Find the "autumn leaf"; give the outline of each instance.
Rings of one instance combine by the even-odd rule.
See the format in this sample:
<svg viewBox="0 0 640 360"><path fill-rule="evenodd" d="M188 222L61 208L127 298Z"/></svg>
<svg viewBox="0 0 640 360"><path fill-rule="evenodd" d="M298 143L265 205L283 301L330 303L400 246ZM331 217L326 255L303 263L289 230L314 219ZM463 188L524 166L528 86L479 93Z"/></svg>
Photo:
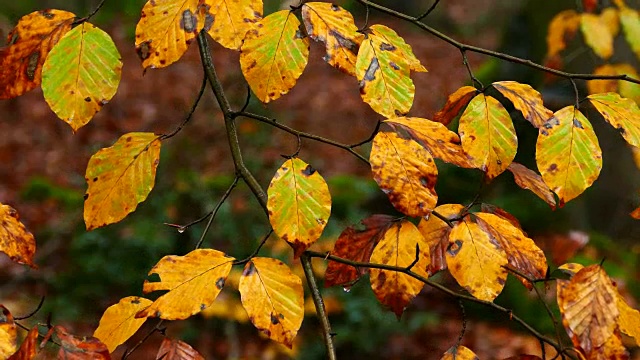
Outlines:
<svg viewBox="0 0 640 360"><path fill-rule="evenodd" d="M634 339L637 346L640 346L640 312L628 305L622 296L618 293L616 300L616 304L620 314L618 320L618 325L621 332L632 337Z"/></svg>
<svg viewBox="0 0 640 360"><path fill-rule="evenodd" d="M415 56L410 47L404 40L391 29L382 25L372 25L369 30L359 49L356 64L356 77L359 82L360 91L363 101L370 105L373 110L387 118L404 115L409 111L412 105L415 92L415 85L409 76L411 71L426 71Z"/></svg>
<svg viewBox="0 0 640 360"><path fill-rule="evenodd" d="M208 0L204 2L209 6L208 13L205 18L205 27L210 16L213 20L207 33L217 42L227 48L235 50L240 50L243 41L248 31L254 29L257 22L261 20L263 12L263 4L262 0L242 0L238 1L216 0Z"/></svg>
<svg viewBox="0 0 640 360"><path fill-rule="evenodd" d="M441 360L480 360L477 356L473 351L466 347L461 345L455 345L446 351Z"/></svg>
<svg viewBox="0 0 640 360"><path fill-rule="evenodd" d="M248 315L239 298L229 295L229 293L222 292L214 303L199 314L206 318L215 317L235 321L241 323L247 323L249 320ZM228 285L231 285L231 273L227 280ZM238 277L239 282L240 277ZM240 269L239 273L241 273Z"/></svg>
<svg viewBox="0 0 640 360"><path fill-rule="evenodd" d="M566 48L566 39L573 37L581 23L581 18L579 14L573 10L564 10L554 16L550 23L549 22L547 37L547 57L552 58L558 55L563 50Z"/></svg>
<svg viewBox="0 0 640 360"><path fill-rule="evenodd" d="M579 270L563 287L559 287L557 297L558 305L568 328L577 338L582 349L588 354L594 349L603 345L614 334L619 313L616 301L617 292L611 281L603 269L598 265L591 265Z"/></svg>
<svg viewBox="0 0 640 360"><path fill-rule="evenodd" d="M264 103L272 101L289 92L293 87L307 65L309 50L309 40L300 30L300 22L292 12L287 10L283 10L272 14L259 21L254 29L248 32L241 47L240 60L241 68L245 78L258 99Z"/></svg>
<svg viewBox="0 0 640 360"><path fill-rule="evenodd" d="M121 76L122 64L118 51L109 35L100 29L89 23L85 22L66 33L58 43L50 52L42 68L42 88L45 99L53 111L75 131L89 122L93 116L115 95Z"/></svg>
<svg viewBox="0 0 640 360"><path fill-rule="evenodd" d="M590 123L584 115L572 106L568 106L555 113L553 117L540 128L536 148L536 160L538 168L544 181L560 198L560 207L579 195L597 179L602 166L602 155L597 138Z"/></svg>
<svg viewBox="0 0 640 360"><path fill-rule="evenodd" d="M493 83L492 86L498 90L501 94L513 103L514 107L522 113L523 117L531 123L534 127L538 128L544 124L553 115L552 111L544 107L541 94L528 85L519 83L514 81L502 81Z"/></svg>
<svg viewBox="0 0 640 360"><path fill-rule="evenodd" d="M156 360L203 360L205 359L201 354L188 344L180 340L171 338L165 337L162 342L156 356Z"/></svg>
<svg viewBox="0 0 640 360"><path fill-rule="evenodd" d="M596 360L596 359L619 360L629 360L629 354L624 345L619 331L616 330L612 336L608 338L606 342L601 346L594 349L591 352L587 353L587 358Z"/></svg>
<svg viewBox="0 0 640 360"><path fill-rule="evenodd" d="M156 171L159 161L161 143L158 136L152 133L128 133L119 138L117 142L111 147L102 149L92 156L87 167L85 178L88 184L88 189L85 195L84 212L84 219L88 231L100 227L119 221L134 210L140 202L144 201L154 185Z"/></svg>
<svg viewBox="0 0 640 360"><path fill-rule="evenodd" d="M404 139L394 132L379 132L373 140L370 158L372 173L375 180L397 210L411 217L427 216L437 204L437 195L434 190L438 171L431 154L418 143L410 139Z"/></svg>
<svg viewBox="0 0 640 360"><path fill-rule="evenodd" d="M286 161L275 174L269 186L267 207L269 212L269 219L275 233L281 238L291 244L294 249L294 256L298 257L319 238L329 218L331 210L331 196L327 184L320 174L312 167L297 157Z"/></svg>
<svg viewBox="0 0 640 360"><path fill-rule="evenodd" d="M593 80L587 82L587 87L589 94L593 94L613 92L617 92L623 97L632 99L637 102L640 101L640 85L622 80ZM638 78L638 74L634 67L626 63L621 63L617 64L605 64L595 68L593 74L596 75L610 75L614 76L619 75L626 75L634 78Z"/></svg>
<svg viewBox="0 0 640 360"><path fill-rule="evenodd" d="M428 275L426 269L430 262L429 248L417 227L407 220L393 224L385 233L374 249L370 259L371 263L402 267L407 267L413 264L412 271L426 278ZM404 310L415 296L419 294L425 284L421 281L401 272L371 268L370 273L370 280L372 289L380 303L389 308L400 318Z"/></svg>
<svg viewBox="0 0 640 360"><path fill-rule="evenodd" d="M602 21L600 17L596 15L587 13L582 13L580 19L580 27L586 43L593 50L596 55L605 60L611 57L613 53L613 36L606 24Z"/></svg>
<svg viewBox="0 0 640 360"><path fill-rule="evenodd" d="M608 28L610 34L615 38L618 34L620 30L620 21L619 12L616 8L612 7L608 7L601 10L600 19L603 24Z"/></svg>
<svg viewBox="0 0 640 360"><path fill-rule="evenodd" d="M242 303L255 327L271 339L290 347L301 325L304 315L304 301L302 283L300 278L291 272L287 265L276 259L259 257L253 259L246 264L239 285Z"/></svg>
<svg viewBox="0 0 640 360"><path fill-rule="evenodd" d="M12 315L8 309L4 306L0 304L0 359L7 359L18 350L17 343L17 327L15 323Z"/></svg>
<svg viewBox="0 0 640 360"><path fill-rule="evenodd" d="M69 334L65 328L61 326L55 326L53 329L60 342L60 349L58 353L58 359L80 360L85 359L93 359L97 360L102 359L109 360L110 358L107 346L94 337L82 337L82 338Z"/></svg>
<svg viewBox="0 0 640 360"><path fill-rule="evenodd" d="M449 235L451 231L451 227L445 222L433 214L427 218L423 217L418 224L418 229L422 235L426 243L429 247L430 263L428 267L428 271L430 276L442 270L447 269L446 257L445 253L449 245ZM454 220L460 216L464 209L463 205L455 204L445 204L439 206L434 209L439 214L450 220Z"/></svg>
<svg viewBox="0 0 640 360"><path fill-rule="evenodd" d="M541 249L535 244L533 240L525 235L520 229L501 217L493 214L485 213L473 213L477 218L478 225L488 234L499 243L500 247L504 250L507 256L509 266L525 276L529 279L534 280L544 279L548 268L546 257ZM530 291L533 287L533 283L517 275L516 276Z"/></svg>
<svg viewBox="0 0 640 360"><path fill-rule="evenodd" d="M412 138L429 151L433 157L438 158L446 162L465 168L473 168L469 157L462 148L459 136L454 132L449 130L441 123L431 121L427 119L410 117L400 117L386 120L385 122L395 127L396 125L410 134Z"/></svg>
<svg viewBox="0 0 640 360"><path fill-rule="evenodd" d="M164 257L150 270L149 275L157 273L160 277L160 281L156 282L145 280L142 291L146 294L154 291L167 290L169 291L157 298L151 305L140 311L135 315L136 318L153 317L169 320L185 319L200 312L212 304L224 286L227 277L230 271L234 258L230 257L219 251L210 249L197 249L184 256L169 255Z"/></svg>
<svg viewBox="0 0 640 360"><path fill-rule="evenodd" d="M75 18L75 14L65 11L49 9L34 12L22 17L16 26L8 35L8 47L0 48L0 99L7 99L19 96L31 90L40 85L42 66L49 52L70 28Z"/></svg>
<svg viewBox="0 0 640 360"><path fill-rule="evenodd" d="M330 254L343 258L359 262L368 262L375 246L393 223L395 219L393 216L376 214L362 220L361 223L361 229L351 226L347 227L340 235L334 246ZM337 285L348 287L354 283L363 275L368 273L369 269L365 267L361 268L354 267L333 261L329 261L325 274L325 287Z"/></svg>
<svg viewBox="0 0 640 360"><path fill-rule="evenodd" d="M38 351L38 338L39 336L38 325L35 325L28 333L17 352L7 358L10 360L31 360L35 358ZM0 343L5 343L6 340L0 339ZM0 350L0 357L2 354Z"/></svg>
<svg viewBox="0 0 640 360"><path fill-rule="evenodd" d="M636 57L640 59L640 17L637 10L632 9L624 6L619 9L619 16L621 25L627 42L630 46L633 51L636 55Z"/></svg>
<svg viewBox="0 0 640 360"><path fill-rule="evenodd" d="M446 259L449 270L458 283L476 298L487 301L493 301L501 292L506 282L507 270L503 267L508 264L507 254L496 239L485 231L480 225L473 221L468 216L454 226L449 235L449 242L446 254Z"/></svg>
<svg viewBox="0 0 640 360"><path fill-rule="evenodd" d="M473 87L469 86L463 86L457 90L448 97L444 106L441 110L435 113L434 118L435 121L441 123L446 126L457 116L463 108L467 106L471 99L477 94L477 90Z"/></svg>
<svg viewBox="0 0 640 360"><path fill-rule="evenodd" d="M459 131L463 149L472 159L474 166L486 172L488 178L492 179L504 171L515 157L518 142L511 118L502 105L493 97L479 94L473 98L460 118Z"/></svg>
<svg viewBox="0 0 640 360"><path fill-rule="evenodd" d="M140 19L136 26L135 39L136 52L142 61L142 65L145 70L149 68L160 68L168 66L180 59L190 44L202 29L209 30L214 20L211 14L206 13L207 6L200 0L184 0L180 1L166 0L149 0L143 7Z"/></svg>
<svg viewBox="0 0 640 360"><path fill-rule="evenodd" d="M326 49L326 55L322 58L332 66L352 76L356 76L355 68L358 50L363 39L363 35L356 33L358 29L355 24L351 13L337 5L323 2L308 2L303 4L302 9L302 16L307 32L312 39L325 43Z"/></svg>
<svg viewBox="0 0 640 360"><path fill-rule="evenodd" d="M33 236L25 227L23 223L19 221L19 213L9 205L4 205L0 203L0 251L5 253L11 260L21 264L28 265L33 268L37 268L33 261L33 259L36 249L36 243Z"/></svg>
<svg viewBox="0 0 640 360"><path fill-rule="evenodd" d="M640 146L640 110L635 102L629 99L623 98L619 95L614 93L599 94L589 95L588 98L593 106L598 110L605 120L620 132L625 140L631 145L638 147Z"/></svg>
<svg viewBox="0 0 640 360"><path fill-rule="evenodd" d="M481 212L486 213L493 214L509 222L513 226L521 230L522 230L521 224L518 219L501 208L492 204L482 203L481 206Z"/></svg>
<svg viewBox="0 0 640 360"><path fill-rule="evenodd" d="M531 191L536 195L550 205L554 210L556 206L556 200L553 193L545 183L540 175L524 166L516 162L512 162L507 169L513 173L516 184L520 187Z"/></svg>
<svg viewBox="0 0 640 360"><path fill-rule="evenodd" d="M152 301L144 298L133 296L122 298L117 304L108 307L100 319L99 327L94 332L93 336L101 340L107 347L111 353L121 344L130 338L144 323L147 318L135 318L136 314L153 303Z"/></svg>

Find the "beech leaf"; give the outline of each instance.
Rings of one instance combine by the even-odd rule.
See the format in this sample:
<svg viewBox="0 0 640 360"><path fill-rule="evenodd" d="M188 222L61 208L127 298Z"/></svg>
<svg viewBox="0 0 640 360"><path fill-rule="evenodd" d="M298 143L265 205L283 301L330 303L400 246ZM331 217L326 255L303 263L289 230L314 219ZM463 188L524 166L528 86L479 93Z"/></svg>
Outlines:
<svg viewBox="0 0 640 360"><path fill-rule="evenodd" d="M640 16L637 10L633 9L624 6L620 8L619 15L621 25L627 42L635 54L638 59L640 59Z"/></svg>
<svg viewBox="0 0 640 360"><path fill-rule="evenodd" d="M477 90L473 87L469 86L463 86L457 90L448 97L444 106L441 110L435 113L434 118L435 121L441 123L446 126L455 118L456 118L462 109L466 107L472 98L477 94Z"/></svg>
<svg viewBox="0 0 640 360"><path fill-rule="evenodd" d="M618 309L620 313L618 320L618 325L621 332L632 337L634 340L637 346L640 346L640 312L628 305L622 296L618 294L616 302Z"/></svg>
<svg viewBox="0 0 640 360"><path fill-rule="evenodd" d="M460 345L456 345L447 350L441 359L442 360L479 360L478 356L474 352L468 348L464 346Z"/></svg>
<svg viewBox="0 0 640 360"><path fill-rule="evenodd" d="M563 50L566 48L566 39L573 37L581 23L581 17L575 10L564 10L554 16L548 26L547 39L547 57L552 58L558 55Z"/></svg>
<svg viewBox="0 0 640 360"><path fill-rule="evenodd" d="M522 113L523 117L531 123L534 127L538 128L544 124L553 114L553 112L545 107L544 107L541 94L530 86L526 84L522 84L514 81L502 81L493 83L492 86L498 90L501 94L513 103L514 107Z"/></svg>
<svg viewBox="0 0 640 360"><path fill-rule="evenodd" d="M31 360L36 358L36 355L39 349L38 345L39 331L39 326L35 325L28 333L17 352L16 352L7 359L12 360ZM5 343L6 339L5 341L0 335L0 343ZM1 351L0 355L2 355Z"/></svg>
<svg viewBox="0 0 640 360"><path fill-rule="evenodd" d="M106 360L110 360L109 352L107 346L98 339L94 337L77 337L71 334L69 334L65 328L61 326L56 326L52 329L59 340L60 345L60 349L58 353L58 359L80 360L87 359L93 359L98 360L102 359Z"/></svg>
<svg viewBox="0 0 640 360"><path fill-rule="evenodd" d="M261 20L263 12L263 0L242 0L238 1L218 0L208 0L204 3L210 4L209 12L204 21L208 21L210 15L214 19L207 33L218 43L227 48L235 50L240 50L243 41L248 31L255 29L257 22Z"/></svg>
<svg viewBox="0 0 640 360"><path fill-rule="evenodd" d="M608 123L618 130L629 144L640 148L640 110L635 102L632 100L620 97L620 95L612 92L610 93L589 95L588 98L593 105Z"/></svg>
<svg viewBox="0 0 640 360"><path fill-rule="evenodd" d="M429 274L433 275L439 271L447 269L446 256L445 254L449 245L449 235L451 231L451 227L445 222L436 216L432 215L427 218L423 217L418 224L418 228L429 248L430 258L430 263L428 267ZM464 206L457 204L447 204L436 207L434 210L447 219L452 220L458 217L464 209Z"/></svg>
<svg viewBox="0 0 640 360"><path fill-rule="evenodd" d="M19 221L19 213L9 205L4 205L0 203L0 252L4 252L11 260L21 264L28 265L33 268L36 268L33 259L36 249L36 243L33 236L25 227L23 223Z"/></svg>
<svg viewBox="0 0 640 360"><path fill-rule="evenodd" d="M613 53L613 35L610 30L600 17L596 15L582 12L580 22L581 30L587 45L593 50L596 55L605 60L611 57Z"/></svg>
<svg viewBox="0 0 640 360"><path fill-rule="evenodd" d="M17 341L17 327L15 323L12 315L8 309L4 306L0 304L0 359L8 359L12 355L18 350Z"/></svg>
<svg viewBox="0 0 640 360"><path fill-rule="evenodd" d="M153 303L152 301L144 298L133 296L122 298L117 304L108 307L103 314L100 320L98 328L94 332L93 336L101 340L107 347L111 353L121 344L128 340L145 322L147 318L135 318L136 314Z"/></svg>
<svg viewBox="0 0 640 360"><path fill-rule="evenodd" d="M553 193L545 183L541 176L535 172L520 164L515 162L512 162L507 169L513 173L516 184L521 188L529 190L547 203L555 210L556 205L556 200Z"/></svg>
<svg viewBox="0 0 640 360"><path fill-rule="evenodd" d="M205 359L201 354L188 344L180 340L171 338L165 337L159 348L158 352L156 356L156 360L203 360Z"/></svg>

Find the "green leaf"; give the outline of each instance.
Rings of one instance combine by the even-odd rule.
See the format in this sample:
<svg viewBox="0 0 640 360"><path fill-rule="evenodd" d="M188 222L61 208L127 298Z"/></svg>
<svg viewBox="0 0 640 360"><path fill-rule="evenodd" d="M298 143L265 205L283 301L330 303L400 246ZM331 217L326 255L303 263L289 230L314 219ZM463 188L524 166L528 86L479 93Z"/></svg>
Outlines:
<svg viewBox="0 0 640 360"><path fill-rule="evenodd" d="M122 64L117 48L108 34L91 24L85 22L68 32L50 52L43 66L42 75L42 88L45 99L53 111L75 131L89 122L93 116L115 95L121 76Z"/></svg>
<svg viewBox="0 0 640 360"><path fill-rule="evenodd" d="M588 98L595 108L600 112L604 119L620 132L626 141L632 146L640 147L640 110L635 102L631 99L623 98L619 95L615 93L603 93L588 96Z"/></svg>
<svg viewBox="0 0 640 360"><path fill-rule="evenodd" d="M620 9L620 20L623 30L625 37L631 48L636 55L636 57L640 59L640 16L636 10L625 7Z"/></svg>

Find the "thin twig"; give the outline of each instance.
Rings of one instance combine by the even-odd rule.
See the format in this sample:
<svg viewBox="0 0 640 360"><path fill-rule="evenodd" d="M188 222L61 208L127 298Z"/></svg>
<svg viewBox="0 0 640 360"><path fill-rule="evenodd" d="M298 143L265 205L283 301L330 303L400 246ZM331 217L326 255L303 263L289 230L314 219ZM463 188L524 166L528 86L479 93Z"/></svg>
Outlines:
<svg viewBox="0 0 640 360"><path fill-rule="evenodd" d="M207 78L204 74L200 89L196 98L191 108L186 117L180 125L172 132L168 134L162 135L160 136L160 140L168 139L174 136L181 131L184 126L190 121L203 95L206 88L207 82Z"/></svg>
<svg viewBox="0 0 640 360"><path fill-rule="evenodd" d="M282 157L286 159L290 159L294 158L298 156L301 150L302 146L301 136L299 135L296 136L297 140L297 147L294 153L290 155L281 154L281 158Z"/></svg>
<svg viewBox="0 0 640 360"><path fill-rule="evenodd" d="M195 247L197 250L201 246L207 233L210 228L214 218L215 218L217 213L223 204L230 195L233 190L236 186L239 180L239 176L236 176L233 182L228 188L211 213L209 220L203 231L201 236Z"/></svg>
<svg viewBox="0 0 640 360"><path fill-rule="evenodd" d="M251 260L251 259L257 255L262 247L273 233L273 229L271 228L269 232L265 235L253 253L246 257L245 259L233 262L233 265L241 265L245 264Z"/></svg>
<svg viewBox="0 0 640 360"><path fill-rule="evenodd" d="M451 228L455 227L454 226L453 222L449 219L443 215L438 212L434 210L430 213L433 215L438 218L444 222Z"/></svg>
<svg viewBox="0 0 640 360"><path fill-rule="evenodd" d="M379 131L380 127L382 123L379 119L376 125L376 126L370 136L366 139L357 143L350 145L349 144L349 148L353 149L353 148L361 146L372 141L375 137Z"/></svg>
<svg viewBox="0 0 640 360"><path fill-rule="evenodd" d="M438 4L440 0L435 0L434 2L428 10L421 15L415 18L419 21L421 20L428 16L436 7Z"/></svg>
<svg viewBox="0 0 640 360"><path fill-rule="evenodd" d="M420 252L420 248L418 243L416 243L415 254L414 260L406 267L404 268L408 271L409 271L416 265L419 260Z"/></svg>
<svg viewBox="0 0 640 360"><path fill-rule="evenodd" d="M461 299L458 302L461 312L462 324L462 328L456 343L456 347L460 345L462 341L466 331L467 323L465 309L464 305Z"/></svg>
<svg viewBox="0 0 640 360"><path fill-rule="evenodd" d="M472 81L477 90L483 91L481 90L484 89L484 86L480 80L475 77L472 70L467 57L466 55L466 51L462 49L460 49L461 54L463 59L463 63L465 66Z"/></svg>
<svg viewBox="0 0 640 360"><path fill-rule="evenodd" d="M42 308L45 298L46 297L42 296L40 301L35 310L34 310L30 313L27 315L20 317L14 317L14 320L22 320L27 319L33 316Z"/></svg>
<svg viewBox="0 0 640 360"><path fill-rule="evenodd" d="M125 352L122 357L121 360L125 360L126 359L134 352L152 335L156 332L164 332L164 329L159 328L163 324L164 320L160 319L154 327L132 348L126 351Z"/></svg>
<svg viewBox="0 0 640 360"><path fill-rule="evenodd" d="M85 17L78 19L72 23L72 26L74 26L85 22L89 20L94 16L96 15L98 11L102 8L106 1L107 0L102 0L92 11L91 13L90 13Z"/></svg>

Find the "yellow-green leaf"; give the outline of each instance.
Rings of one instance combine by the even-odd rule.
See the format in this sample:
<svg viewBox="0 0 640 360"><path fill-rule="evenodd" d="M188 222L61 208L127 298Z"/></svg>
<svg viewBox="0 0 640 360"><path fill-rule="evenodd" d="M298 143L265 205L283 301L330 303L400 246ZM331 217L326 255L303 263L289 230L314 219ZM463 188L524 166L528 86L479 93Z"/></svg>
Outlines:
<svg viewBox="0 0 640 360"><path fill-rule="evenodd" d="M242 72L252 90L260 101L267 103L278 98L282 95L288 93L302 73L308 62L309 46L309 40L300 30L300 22L293 13L287 10L284 10L271 14L258 22L255 27L248 32L241 47L240 61Z"/></svg>
<svg viewBox="0 0 640 360"><path fill-rule="evenodd" d="M506 169L515 157L518 142L512 121L508 113L500 103L492 97L479 94L471 100L460 119L459 131L463 149L472 159L474 165L486 172L488 179L496 177Z"/></svg>
<svg viewBox="0 0 640 360"><path fill-rule="evenodd" d="M602 155L597 138L591 124L583 114L572 106L568 106L555 113L553 117L540 128L536 146L536 161L544 182L559 196L561 208L567 202L578 196L596 180L602 167Z"/></svg>
<svg viewBox="0 0 640 360"><path fill-rule="evenodd" d="M268 188L268 200L267 204L270 222L276 234L293 246L296 258L318 239L327 223L331 210L331 196L327 184L320 174L311 166L298 158L294 158L286 161L275 174Z"/></svg>
<svg viewBox="0 0 640 360"><path fill-rule="evenodd" d="M184 256L169 255L164 257L150 270L149 275L156 274L160 276L160 281L156 282L145 280L142 291L146 294L154 291L169 290L166 294L159 297L150 305L136 314L136 318L149 317L156 317L169 320L185 319L204 310L212 304L224 286L227 277L230 271L234 258L230 257L219 251L210 249L197 249Z"/></svg>
<svg viewBox="0 0 640 360"><path fill-rule="evenodd" d="M358 29L355 24L351 13L337 5L323 2L306 2L302 7L302 16L307 32L312 39L325 43L326 49L326 54L323 58L326 62L338 69L350 75L355 76L355 67L358 50L363 38L362 34L357 33Z"/></svg>
<svg viewBox="0 0 640 360"><path fill-rule="evenodd" d="M477 91L474 87L468 86L463 86L448 96L445 104L442 109L435 113L434 118L435 121L441 123L446 126L459 114L462 108L466 107L470 100L476 95Z"/></svg>
<svg viewBox="0 0 640 360"><path fill-rule="evenodd" d="M640 147L640 110L635 102L629 99L623 98L619 95L615 93L605 93L601 94L594 94L587 97L593 105L600 113L604 119L620 132L625 140L631 145L636 147Z"/></svg>
<svg viewBox="0 0 640 360"><path fill-rule="evenodd" d="M513 162L509 165L508 169L514 176L515 181L518 186L524 189L528 189L555 209L556 201L554 194L544 182L541 176L523 165Z"/></svg>
<svg viewBox="0 0 640 360"><path fill-rule="evenodd" d="M42 73L42 88L45 99L53 111L75 131L90 121L94 114L98 112L115 94L120 80L122 67L118 50L108 34L86 21L65 34L59 42L50 52L43 66Z"/></svg>
<svg viewBox="0 0 640 360"><path fill-rule="evenodd" d="M493 83L492 86L497 89L500 93L513 103L514 107L521 112L524 118L537 128L541 126L553 115L552 111L544 107L541 94L528 85L519 83L514 81L502 81Z"/></svg>
<svg viewBox="0 0 640 360"><path fill-rule="evenodd" d="M434 157L461 167L468 168L473 167L468 155L463 151L459 136L441 123L431 121L427 119L420 118L399 117L384 121L393 125L397 124L411 135L413 139L427 149Z"/></svg>
<svg viewBox="0 0 640 360"><path fill-rule="evenodd" d="M119 221L134 210L140 202L144 201L154 185L156 171L159 161L161 143L158 136L152 133L130 133L122 136L112 147L104 148L92 156L87 167L85 178L88 184L88 189L85 195L84 212L84 219L88 231L100 227Z"/></svg>
<svg viewBox="0 0 640 360"><path fill-rule="evenodd" d="M416 261L416 255L419 256L412 269L412 271L426 278L428 274L425 270L430 263L429 246L424 240L420 232L414 224L406 220L394 224L387 230L372 252L369 262L399 267L407 267ZM399 319L406 307L416 295L420 293L425 284L421 281L401 272L371 268L370 273L370 280L372 289L380 303L390 308ZM417 245L420 251L416 254Z"/></svg>
<svg viewBox="0 0 640 360"><path fill-rule="evenodd" d="M373 25L359 48L356 64L356 76L359 82L361 96L364 101L371 106L374 111L388 118L404 115L409 111L412 105L415 92L415 85L409 76L411 71L426 71L412 52L410 46L392 30L382 25Z"/></svg>
<svg viewBox="0 0 640 360"><path fill-rule="evenodd" d="M8 359L12 355L18 350L17 341L17 327L15 323L12 315L8 309L4 306L0 304L0 359Z"/></svg>
<svg viewBox="0 0 640 360"><path fill-rule="evenodd" d="M480 226L467 217L454 226L449 235L449 242L446 254L446 259L449 270L458 283L472 295L480 300L492 301L500 294L505 284L508 271L504 268L508 263L507 255L498 241L483 230Z"/></svg>
<svg viewBox="0 0 640 360"><path fill-rule="evenodd" d="M631 48L636 55L636 57L640 59L640 17L637 11L633 9L626 7L622 7L619 12L620 22L622 26L625 37Z"/></svg>
<svg viewBox="0 0 640 360"><path fill-rule="evenodd" d="M373 140L370 158L372 173L375 180L397 210L411 217L428 216L437 203L437 195L435 191L435 185L438 172L431 154L423 147L413 140L401 138L396 132L379 132Z"/></svg>
<svg viewBox="0 0 640 360"><path fill-rule="evenodd" d="M617 92L623 97L633 99L636 103L640 102L640 85L628 81L620 80L593 80L587 82L587 87L589 94L594 94L612 92ZM638 73L634 67L627 63L619 63L617 64L605 64L595 68L593 74L596 75L626 75L633 78L639 78Z"/></svg>
<svg viewBox="0 0 640 360"><path fill-rule="evenodd" d="M214 20L212 16L206 13L207 7L201 0L149 0L143 7L140 20L137 24L135 34L135 44L138 55L142 61L143 68L160 68L168 66L179 60L200 31L204 28L208 29Z"/></svg>
<svg viewBox="0 0 640 360"><path fill-rule="evenodd" d="M244 38L247 32L255 27L255 24L262 18L263 10L263 4L262 0L237 0L233 1L223 0L207 0L206 4L210 6L208 16L213 17L213 22L208 30L209 35L216 41L224 47L235 50L240 50Z"/></svg>
<svg viewBox="0 0 640 360"><path fill-rule="evenodd" d="M135 318L136 314L147 307L152 304L151 300L135 296L130 296L122 299L117 303L106 309L101 318L98 327L95 331L93 336L105 344L111 353L121 344L128 340L145 322L147 318Z"/></svg>
<svg viewBox="0 0 640 360"><path fill-rule="evenodd" d="M70 30L75 14L65 11L48 9L34 12L22 17L16 26L8 35L8 47L0 49L0 99L7 99L19 96L37 87L41 82L41 74L42 66L49 52L66 32Z"/></svg>
<svg viewBox="0 0 640 360"><path fill-rule="evenodd" d="M12 260L18 263L28 265L34 268L36 267L33 260L36 249L36 243L32 234L27 230L22 222L20 222L18 212L9 205L4 205L0 203L0 252L4 252Z"/></svg>
<svg viewBox="0 0 640 360"><path fill-rule="evenodd" d="M449 234L452 228L445 222L436 216L432 215L427 218L423 217L418 224L418 228L429 248L430 258L430 263L428 269L430 276L447 268L445 253L449 245ZM457 218L464 210L464 206L457 204L444 204L433 209L441 215L450 220Z"/></svg>
<svg viewBox="0 0 640 360"><path fill-rule="evenodd" d="M582 13L580 21L581 30L586 43L594 52L598 56L605 60L611 57L613 53L613 36L609 28L602 20L599 16L588 13Z"/></svg>
<svg viewBox="0 0 640 360"><path fill-rule="evenodd" d="M479 360L478 356L474 352L468 348L464 346L460 345L456 345L447 350L441 359L442 360Z"/></svg>
<svg viewBox="0 0 640 360"><path fill-rule="evenodd" d="M239 288L242 303L247 312L252 323L261 331L270 338L291 348L294 339L301 325L304 315L304 300L302 282L300 278L291 272L287 265L276 259L258 257L251 260L246 265L239 283Z"/></svg>

